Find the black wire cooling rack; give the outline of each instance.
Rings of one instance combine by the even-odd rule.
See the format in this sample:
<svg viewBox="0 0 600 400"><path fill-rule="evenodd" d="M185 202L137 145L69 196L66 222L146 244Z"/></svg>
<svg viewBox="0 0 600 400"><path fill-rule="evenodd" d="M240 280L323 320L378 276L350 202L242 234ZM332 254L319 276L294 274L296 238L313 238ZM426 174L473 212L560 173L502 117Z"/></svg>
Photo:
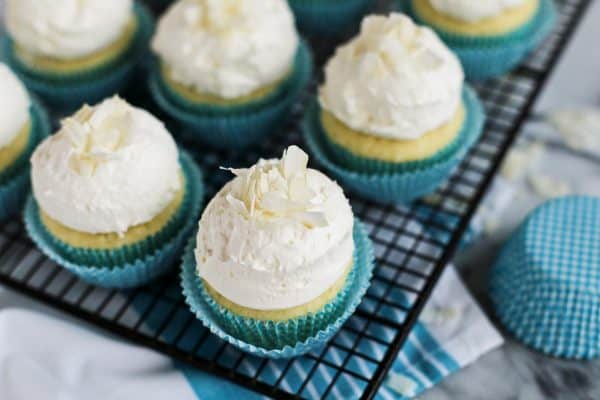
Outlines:
<svg viewBox="0 0 600 400"><path fill-rule="evenodd" d="M299 358L287 360L271 360L254 357L241 352L209 333L188 310L181 296L176 265L172 273L151 285L127 291L108 290L91 286L79 280L43 256L25 236L21 222L16 220L3 224L0 230L0 283L107 330L133 342L157 350L189 365L222 377L266 395L277 398L373 398L445 267L454 255L471 218L536 98L588 4L587 0L564 0L559 2L560 18L553 34L537 51L512 74L475 87L487 107L488 121L482 138L446 183L435 195L405 206L379 206L349 194L355 212L364 222L374 243L377 263L372 285L358 310L327 345ZM303 106L299 104L293 112L292 122L281 134L252 149L237 154L201 148L194 151L205 172L209 197L226 181L228 175L218 170L219 165L244 166L252 164L260 157L279 156L285 144L301 142L297 127ZM318 59L324 59L326 51L319 48L334 46L317 43ZM132 100L144 103L146 95L137 93Z"/></svg>

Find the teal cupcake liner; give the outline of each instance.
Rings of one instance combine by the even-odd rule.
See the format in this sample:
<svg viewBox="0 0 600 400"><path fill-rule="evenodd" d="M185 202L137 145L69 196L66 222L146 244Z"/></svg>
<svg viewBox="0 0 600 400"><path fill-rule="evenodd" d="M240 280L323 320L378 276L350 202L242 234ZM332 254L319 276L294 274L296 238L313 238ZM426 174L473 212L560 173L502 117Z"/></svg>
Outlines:
<svg viewBox="0 0 600 400"><path fill-rule="evenodd" d="M191 157L182 153L181 158L181 164L185 178L185 193L180 207L161 230L150 236L133 244L111 249L93 249L77 247L65 243L48 231L40 218L37 203L32 206L35 210L35 222L43 231L47 242L51 243L54 250L64 258L79 265L91 265L114 266L133 262L153 252L160 247L170 238L176 235L189 217L189 211L195 203L195 190L192 186L195 182L201 180L200 174Z"/></svg>
<svg viewBox="0 0 600 400"><path fill-rule="evenodd" d="M0 173L0 222L17 215L22 208L30 188L30 175L29 158L38 143L44 138L50 134L50 122L47 113L39 104L36 100L32 99L30 109L31 123L31 134L27 148L19 158L10 166Z"/></svg>
<svg viewBox="0 0 600 400"><path fill-rule="evenodd" d="M316 131L331 155L332 160L342 166L350 170L366 173L397 173L418 171L441 164L454 157L454 155L466 146L470 137L470 133L474 128L473 124L477 123L477 110L481 108L477 96L472 90L465 88L462 96L466 114L465 120L457 137L447 146L428 158L416 161L396 163L383 161L360 156L355 154L329 139L320 123L320 114L321 110L316 98L309 109L307 118L312 125L310 129Z"/></svg>
<svg viewBox="0 0 600 400"><path fill-rule="evenodd" d="M21 209L29 191L30 186L29 169L27 168L22 171L22 172L0 186L0 222L8 219L17 215Z"/></svg>
<svg viewBox="0 0 600 400"><path fill-rule="evenodd" d="M51 125L47 112L35 99L31 99L31 104L29 110L30 119L31 123L29 140L25 149L19 157L10 165L2 171L0 171L0 186L6 183L14 177L23 173L24 170L29 168L29 160L31 155L40 141L47 136L50 135Z"/></svg>
<svg viewBox="0 0 600 400"><path fill-rule="evenodd" d="M467 79L472 80L482 80L503 75L515 67L532 51L538 46L551 31L557 18L556 8L552 0L541 0L539 9L533 18L521 27L512 32L504 35L480 37L455 34L432 26L441 38L455 53L462 63ZM398 6L407 12L420 24L428 24L413 10L412 0Z"/></svg>
<svg viewBox="0 0 600 400"><path fill-rule="evenodd" d="M71 110L79 107L84 103L92 104L118 92L128 84L147 52L149 42L154 30L154 21L149 11L142 4L135 2L134 11L138 20L138 29L130 47L121 57L96 68L76 73L60 75L50 73L46 74L31 69L19 61L14 52L12 40L6 35L2 40L2 51L6 61L30 90L34 92L50 105L60 110Z"/></svg>
<svg viewBox="0 0 600 400"><path fill-rule="evenodd" d="M472 89L468 88L465 91L470 103L465 124L469 126L465 133L464 141L452 155L441 161L424 167L407 171L377 173L361 172L347 168L335 160L324 141L322 132L315 129L309 115L305 116L302 126L304 139L311 154L335 179L348 189L367 199L383 204L406 203L433 192L446 180L478 139L483 129L485 115L483 107Z"/></svg>
<svg viewBox="0 0 600 400"><path fill-rule="evenodd" d="M277 358L286 358L298 356L326 343L338 331L341 326L353 313L360 303L369 286L374 266L374 260L372 246L364 228L359 220L355 220L353 233L355 244L354 264L345 286L335 299L319 312L283 322L263 321L238 316L215 302L205 290L202 282L197 274L194 254L195 240L191 239L184 254L181 273L181 281L186 302L197 317L210 331L243 351L262 357Z"/></svg>
<svg viewBox="0 0 600 400"><path fill-rule="evenodd" d="M297 25L299 30L309 36L322 37L337 37L341 36L351 28L358 26L362 18L369 10L374 1L370 0L347 0L343 1L335 0L287 0L295 16Z"/></svg>
<svg viewBox="0 0 600 400"><path fill-rule="evenodd" d="M489 285L490 298L495 312L503 326L519 340L531 347L548 355L573 359L590 359L600 357L600 303L599 299L600 277L596 270L600 262L600 254L597 250L600 239L600 226L591 222L600 219L600 199L589 196L568 196L547 201L532 212L503 247L491 269Z"/></svg>
<svg viewBox="0 0 600 400"><path fill-rule="evenodd" d="M189 107L184 107L172 98L161 83L160 73L155 68L149 79L149 87L153 98L160 108L181 124L183 128L182 135L189 139L207 144L217 148L243 148L258 142L271 133L284 122L293 104L297 101L312 78L313 65L311 53L306 43L301 42L295 63L294 73L285 92L258 107L252 104L246 107L236 105L233 110L224 110L219 107L208 107L203 111L189 109L201 106L189 104Z"/></svg>
<svg viewBox="0 0 600 400"><path fill-rule="evenodd" d="M112 250L97 250L98 255L94 261L94 250L85 249L81 251L59 241L50 234L41 222L39 216L39 209L32 195L28 197L25 207L25 226L29 235L41 251L54 261L87 282L98 286L118 288L127 288L141 285L146 283L170 269L178 257L190 233L197 223L200 213L204 191L201 171L188 154L181 152L181 163L186 174L189 193L189 199L180 208L188 207L181 214L182 223L175 229L169 229L170 235L161 234L162 242L148 239L141 243L134 253L139 255L137 259L130 260L131 251L128 246ZM78 260L92 261L84 264ZM139 254L143 250L147 251L143 254Z"/></svg>

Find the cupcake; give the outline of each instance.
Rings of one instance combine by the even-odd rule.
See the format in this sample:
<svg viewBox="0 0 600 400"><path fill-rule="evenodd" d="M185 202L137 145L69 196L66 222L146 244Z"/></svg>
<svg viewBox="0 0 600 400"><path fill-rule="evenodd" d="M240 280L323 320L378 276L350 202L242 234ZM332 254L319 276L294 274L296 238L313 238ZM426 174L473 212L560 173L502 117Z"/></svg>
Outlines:
<svg viewBox="0 0 600 400"><path fill-rule="evenodd" d="M35 147L40 140L49 134L50 126L46 112L29 96L24 86L5 64L0 63L0 221L10 218L19 212L29 189L29 167L28 160Z"/></svg>
<svg viewBox="0 0 600 400"><path fill-rule="evenodd" d="M405 15L395 13L388 16L369 16L362 22L360 35L338 49L325 67L325 83L320 87L318 99L311 104L303 122L305 140L318 161L346 186L367 198L386 203L409 201L434 191L449 175L481 133L483 120L483 109L475 93L463 83L464 75L459 61L430 28L417 26Z"/></svg>
<svg viewBox="0 0 600 400"><path fill-rule="evenodd" d="M118 97L112 97L93 107L86 105L71 117L64 119L58 132L45 140L37 147L31 159L33 196L28 199L25 212L25 222L29 234L40 249L52 259L88 282L107 287L131 287L148 282L171 266L199 214L202 195L200 170L186 153L179 152L173 139L162 123L146 111L133 107Z"/></svg>
<svg viewBox="0 0 600 400"><path fill-rule="evenodd" d="M300 41L294 26L293 16L285 0L179 0L173 4L159 21L157 31L152 41L152 48L157 57L150 79L150 89L157 104L168 114L183 125L189 137L219 148L238 148L255 143L278 127L285 119L289 110L309 81L312 73L312 60L307 46Z"/></svg>
<svg viewBox="0 0 600 400"><path fill-rule="evenodd" d="M323 37L338 37L342 36L358 24L364 15L369 9L372 4L372 0L346 0L342 1L336 0L287 0L294 13L298 27L304 33L316 38Z"/></svg>
<svg viewBox="0 0 600 400"><path fill-rule="evenodd" d="M236 177L225 185L209 203L200 220L197 238L188 244L182 268L182 282L187 302L204 324L220 336L245 350L271 356L293 356L330 337L357 306L368 285L373 267L371 245L360 223L354 219L349 203L338 185L320 172L307 168L308 156L298 147L290 146L281 159L261 160L251 168L230 170Z"/></svg>
<svg viewBox="0 0 600 400"><path fill-rule="evenodd" d="M458 56L463 64L467 78L473 80L484 79L499 76L514 68L518 64L545 38L550 31L556 18L556 11L552 0L479 0L475 2L467 0L409 0L406 6L417 21L431 26Z"/></svg>
<svg viewBox="0 0 600 400"><path fill-rule="evenodd" d="M122 89L131 77L136 66L147 49L147 44L153 30L152 18L145 8L131 0L85 0L81 1L63 0L7 0L5 25L9 34L3 39L3 52L7 61L28 87L51 105L62 110L75 109L85 102L95 102Z"/></svg>

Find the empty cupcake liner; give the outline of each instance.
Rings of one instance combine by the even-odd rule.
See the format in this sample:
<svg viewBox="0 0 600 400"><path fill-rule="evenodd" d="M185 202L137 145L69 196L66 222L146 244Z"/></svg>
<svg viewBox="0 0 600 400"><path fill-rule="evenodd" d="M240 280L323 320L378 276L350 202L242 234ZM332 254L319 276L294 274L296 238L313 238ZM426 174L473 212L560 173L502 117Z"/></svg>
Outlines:
<svg viewBox="0 0 600 400"><path fill-rule="evenodd" d="M33 98L30 108L31 124L31 132L28 145L26 149L20 157L10 166L0 173L0 222L16 215L22 208L30 188L29 161L30 156L37 145L44 138L50 134L51 125L46 110Z"/></svg>
<svg viewBox="0 0 600 400"><path fill-rule="evenodd" d="M503 325L518 339L537 350L553 356L577 359L588 359L600 356L600 275L598 269L600 258L598 247L600 240L600 225L593 221L600 221L600 199L586 196L571 196L546 202L533 212L504 246L493 267L490 277L490 295L495 311Z"/></svg>
<svg viewBox="0 0 600 400"><path fill-rule="evenodd" d="M376 173L360 172L342 165L335 160L324 141L322 132L316 131L308 113L303 122L303 129L304 139L311 154L333 177L345 187L363 197L379 203L406 203L433 192L445 181L478 139L483 129L485 115L483 107L477 96L470 88L465 88L465 96L468 100L468 106L465 124L468 128L465 132L464 142L452 155L441 161L421 168L408 171Z"/></svg>
<svg viewBox="0 0 600 400"><path fill-rule="evenodd" d="M541 0L539 9L533 18L519 29L504 35L483 37L460 35L433 27L441 38L458 56L463 66L466 75L469 80L481 80L499 76L509 71L519 64L530 52L536 48L551 31L557 17L556 8L552 0ZM402 10L410 14L418 23L427 24L415 11L411 5L411 0L398 6Z"/></svg>
<svg viewBox="0 0 600 400"><path fill-rule="evenodd" d="M463 103L465 107L465 119L458 135L451 143L430 157L421 160L396 163L378 160L357 155L346 149L342 146L332 141L325 133L320 121L320 114L321 110L318 104L318 100L315 99L309 108L307 119L311 120L312 125L311 129L315 130L322 139L328 150L333 161L350 170L366 173L392 173L411 172L421 170L429 167L433 167L449 160L466 145L469 140L470 133L476 120L477 111L473 111L479 107L477 96L472 90L465 88L463 91Z"/></svg>
<svg viewBox="0 0 600 400"><path fill-rule="evenodd" d="M119 288L126 288L145 284L171 268L178 257L190 233L194 228L200 215L204 190L201 171L189 155L180 151L181 164L186 175L188 198L181 206L181 223L175 224L167 232L154 235L161 240L148 238L135 245L108 250L79 249L62 242L50 234L41 221L37 204L32 196L28 197L25 209L25 224L28 234L44 254L85 281L99 286ZM132 259L132 255L138 256Z"/></svg>
<svg viewBox="0 0 600 400"><path fill-rule="evenodd" d="M318 312L282 322L262 321L239 316L216 303L205 290L202 282L197 273L194 253L195 239L191 239L184 254L181 273L181 281L186 302L194 313L211 332L244 351L258 356L272 358L288 358L304 354L328 341L357 308L368 288L374 266L372 245L360 221L355 220L354 231L355 250L353 267L345 285L335 299Z"/></svg>
<svg viewBox="0 0 600 400"><path fill-rule="evenodd" d="M311 53L306 43L301 42L295 63L294 73L289 82L288 87L284 94L276 97L259 107L255 104L251 104L246 107L236 105L234 111L222 111L217 107L209 107L206 112L191 111L194 105L183 107L169 95L161 81L160 75L155 69L149 80L149 88L154 99L160 108L181 124L183 128L182 135L189 139L207 144L214 147L223 149L234 148L239 149L258 142L266 136L275 131L285 120L292 106L300 97L312 77L313 64Z"/></svg>
<svg viewBox="0 0 600 400"><path fill-rule="evenodd" d="M6 35L2 40L2 51L6 61L30 90L34 92L50 105L62 111L68 111L79 107L84 103L92 104L118 92L128 84L145 54L146 55L150 38L154 30L154 23L153 18L145 6L136 1L134 9L138 22L137 31L128 50L119 58L96 69L62 75L54 74L45 74L41 71L34 71L21 63L14 53L12 40Z"/></svg>
<svg viewBox="0 0 600 400"><path fill-rule="evenodd" d="M372 0L346 0L342 2L335 0L287 0L294 13L299 30L310 36L321 37L325 36L330 37L343 35L348 29L358 25L363 17L368 11L372 3Z"/></svg>

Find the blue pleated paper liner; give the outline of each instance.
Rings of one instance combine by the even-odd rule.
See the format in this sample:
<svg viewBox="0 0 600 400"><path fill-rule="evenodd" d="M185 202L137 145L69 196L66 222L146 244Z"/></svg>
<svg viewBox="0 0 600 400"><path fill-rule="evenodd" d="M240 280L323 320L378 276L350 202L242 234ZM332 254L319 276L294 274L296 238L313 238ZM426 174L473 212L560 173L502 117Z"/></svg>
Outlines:
<svg viewBox="0 0 600 400"><path fill-rule="evenodd" d="M490 280L490 296L496 313L503 325L518 339L541 352L555 356L576 359L590 359L600 356L600 198L581 196L570 196L549 201L536 209L526 220L503 248L492 269Z"/></svg>
<svg viewBox="0 0 600 400"><path fill-rule="evenodd" d="M372 173L355 171L335 161L324 140L320 125L317 125L309 112L303 120L303 129L304 139L312 156L339 182L346 188L366 198L379 203L405 203L434 192L450 175L482 133L485 116L483 106L472 89L466 87L464 94L466 108L465 131L464 141L451 156L441 162L417 169L401 172Z"/></svg>
<svg viewBox="0 0 600 400"><path fill-rule="evenodd" d="M190 190L189 208L186 213L184 224L169 238L165 238L164 244L146 255L135 260L121 264L93 265L81 264L67 258L61 248L56 245L56 241L46 229L40 220L38 207L32 195L27 201L25 211L25 224L28 234L44 254L85 281L89 283L104 287L127 288L141 285L150 281L165 272L172 267L178 258L181 250L197 223L201 209L204 190L201 171L189 155L180 150L180 160L188 181ZM115 249L117 253L123 249Z"/></svg>
<svg viewBox="0 0 600 400"><path fill-rule="evenodd" d="M372 0L346 0L342 1L336 0L287 0L294 13L299 30L307 35L317 37L325 37L339 36L343 35L348 29L359 25L362 18L368 11L372 4Z"/></svg>
<svg viewBox="0 0 600 400"><path fill-rule="evenodd" d="M466 75L469 80L480 80L500 76L517 66L530 52L536 48L551 31L557 18L556 8L552 0L541 0L539 9L533 18L522 27L505 35L482 37L460 35L445 31L432 26L445 43L454 51L461 61ZM414 10L411 5L412 0L409 0L398 5L399 9L408 12L419 24L427 24Z"/></svg>
<svg viewBox="0 0 600 400"><path fill-rule="evenodd" d="M31 131L28 145L25 151L15 162L14 167L9 167L0 174L0 222L18 214L22 208L30 187L30 175L29 158L37 145L44 138L50 134L50 122L47 114L45 110L35 99L31 99L30 113L31 121Z"/></svg>
<svg viewBox="0 0 600 400"><path fill-rule="evenodd" d="M192 140L199 141L214 147L226 149L233 148L241 148L258 143L266 136L273 132L285 121L292 106L300 97L312 77L313 65L312 56L308 45L302 40L296 57L294 71L288 88L284 94L259 107L251 104L246 107L236 105L233 112L229 110L217 111L218 107L213 107L205 112L192 111L189 107L184 107L169 95L156 68L149 78L149 88L154 99L160 108L181 124L184 130L181 134Z"/></svg>
<svg viewBox="0 0 600 400"><path fill-rule="evenodd" d="M146 54L150 38L154 31L154 21L149 11L140 3L136 1L134 9L138 22L138 29L128 50L116 60L98 69L65 76L47 75L29 69L18 60L14 53L12 40L6 35L2 40L2 50L5 60L29 89L38 95L51 106L61 110L68 111L77 108L84 103L93 104L105 98L118 92L126 86L135 72L138 65Z"/></svg>
<svg viewBox="0 0 600 400"><path fill-rule="evenodd" d="M336 316L326 327L314 332L309 332L308 338L299 331L310 328L302 323L302 317L289 322L291 328L295 328L299 332L285 331L278 341L286 343L278 348L266 348L253 343L249 343L238 337L236 333L226 331L232 324L223 324L223 317L234 317L231 315L216 315L215 308L210 306L206 301L208 294L204 294L203 284L197 273L194 253L195 239L191 239L187 247L183 258L181 274L181 281L186 302L194 313L210 331L222 339L244 351L257 356L272 358L288 358L301 355L327 342L338 331L341 326L352 314L356 310L368 288L374 266L373 252L371 243L360 221L355 220L354 231L355 251L352 280L349 287L343 288L344 296L341 315ZM278 323L264 324L260 327L263 335L274 337L282 333L277 331ZM258 327L247 317L248 329L254 329ZM298 340L301 336L305 336L304 340Z"/></svg>

